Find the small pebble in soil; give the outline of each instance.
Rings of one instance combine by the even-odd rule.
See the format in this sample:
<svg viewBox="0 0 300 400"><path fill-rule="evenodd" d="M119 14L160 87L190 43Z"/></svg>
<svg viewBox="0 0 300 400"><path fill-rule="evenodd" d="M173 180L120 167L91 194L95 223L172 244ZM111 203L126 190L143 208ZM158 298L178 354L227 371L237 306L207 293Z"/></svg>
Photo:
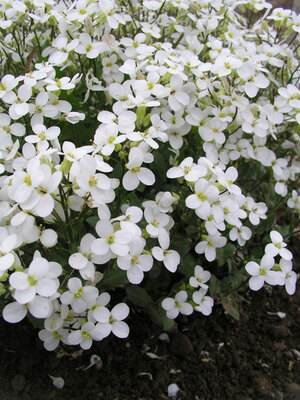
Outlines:
<svg viewBox="0 0 300 400"><path fill-rule="evenodd" d="M25 386L26 381L24 376L22 375L16 375L12 378L11 383L11 385L13 392L17 393L23 390Z"/></svg>
<svg viewBox="0 0 300 400"><path fill-rule="evenodd" d="M193 347L189 338L181 333L177 333L179 334L174 335L171 341L170 348L171 353L172 353L177 356L180 357L184 358L190 356L193 352Z"/></svg>
<svg viewBox="0 0 300 400"><path fill-rule="evenodd" d="M292 383L287 384L284 395L284 400L300 400L300 385L294 382Z"/></svg>
<svg viewBox="0 0 300 400"><path fill-rule="evenodd" d="M278 338L283 338L289 336L291 333L289 329L286 326L282 325L278 325L276 326L270 330L270 334L271 333L273 337Z"/></svg>

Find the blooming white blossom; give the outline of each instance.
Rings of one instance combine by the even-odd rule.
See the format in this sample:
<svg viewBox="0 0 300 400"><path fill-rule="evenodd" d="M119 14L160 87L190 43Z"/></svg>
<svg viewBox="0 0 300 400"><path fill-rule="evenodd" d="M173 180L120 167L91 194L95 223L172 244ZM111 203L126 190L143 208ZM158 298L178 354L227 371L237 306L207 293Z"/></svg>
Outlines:
<svg viewBox="0 0 300 400"><path fill-rule="evenodd" d="M197 311L200 312L204 315L206 315L206 316L211 314L214 301L210 296L206 296L207 290L207 288L201 287L199 290L194 292L193 295L193 300L197 305L193 308Z"/></svg>
<svg viewBox="0 0 300 400"><path fill-rule="evenodd" d="M66 305L70 305L75 313L80 313L84 312L87 308L92 306L95 302L99 292L97 288L93 286L82 286L82 281L78 278L74 277L69 279L67 285L69 290L64 292L60 298L61 303Z"/></svg>
<svg viewBox="0 0 300 400"><path fill-rule="evenodd" d="M252 290L256 291L262 288L265 282L271 285L275 285L283 283L284 276L281 272L272 270L275 262L273 257L269 255L264 255L261 260L260 265L253 261L248 262L245 267L247 272L252 276L249 281L249 285Z"/></svg>
<svg viewBox="0 0 300 400"><path fill-rule="evenodd" d="M208 285L205 283L210 279L211 275L210 272L203 269L203 267L196 265L194 272L194 276L190 277L189 282L189 284L193 287L197 288L200 287L206 289L208 289Z"/></svg>
<svg viewBox="0 0 300 400"><path fill-rule="evenodd" d="M110 312L106 307L102 306L96 308L93 313L94 318L99 322L98 326L103 336L104 337L108 336L111 332L116 336L120 338L126 338L129 333L129 328L127 324L123 321L129 314L129 307L124 303L118 303Z"/></svg>
<svg viewBox="0 0 300 400"><path fill-rule="evenodd" d="M286 248L287 244L283 242L283 238L281 234L279 232L275 231L271 231L270 235L272 242L272 243L267 244L265 248L265 253L270 256L273 257L277 256L278 254L284 259L288 261L290 261L291 260L293 256L291 252L287 249Z"/></svg>
<svg viewBox="0 0 300 400"><path fill-rule="evenodd" d="M131 148L129 155L129 160L127 166L128 171L124 175L122 183L125 189L129 191L133 190L137 188L140 182L146 185L151 186L155 183L155 177L153 173L150 169L144 167L140 167L145 160L145 156L142 150L138 148Z"/></svg>
<svg viewBox="0 0 300 400"><path fill-rule="evenodd" d="M170 319L175 319L179 314L180 313L184 315L189 315L193 313L193 308L191 304L187 302L186 302L188 295L187 297L187 292L183 290L181 290L176 294L174 299L172 298L165 298L162 302L162 306L164 310L166 310L167 317Z"/></svg>

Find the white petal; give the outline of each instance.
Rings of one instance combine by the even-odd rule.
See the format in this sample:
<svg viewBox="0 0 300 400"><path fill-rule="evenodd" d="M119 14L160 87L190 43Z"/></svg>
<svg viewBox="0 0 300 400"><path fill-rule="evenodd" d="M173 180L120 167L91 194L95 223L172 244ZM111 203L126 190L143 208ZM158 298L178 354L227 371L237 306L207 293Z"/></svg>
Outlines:
<svg viewBox="0 0 300 400"><path fill-rule="evenodd" d="M170 272L174 273L177 269L177 267L180 262L180 256L178 252L171 250L170 250L163 261L165 266Z"/></svg>
<svg viewBox="0 0 300 400"><path fill-rule="evenodd" d="M46 275L49 270L49 262L45 259L41 257L36 257L31 263L28 270L28 275L32 275L37 279L41 278L42 276Z"/></svg>
<svg viewBox="0 0 300 400"><path fill-rule="evenodd" d="M14 302L5 306L3 310L2 315L4 320L10 323L17 323L24 319L27 313L27 308L23 305L16 302Z"/></svg>
<svg viewBox="0 0 300 400"><path fill-rule="evenodd" d="M191 304L187 303L183 303L180 308L180 310L181 314L186 315L191 315L193 312L193 308Z"/></svg>
<svg viewBox="0 0 300 400"><path fill-rule="evenodd" d="M251 275L255 275L254 276L259 274L259 272L260 266L255 262L251 261L247 263L245 267L246 271Z"/></svg>
<svg viewBox="0 0 300 400"><path fill-rule="evenodd" d="M283 241L283 237L282 236L279 232L275 231L271 231L270 234L271 239L273 243L281 242Z"/></svg>
<svg viewBox="0 0 300 400"><path fill-rule="evenodd" d="M70 278L68 282L68 286L69 290L73 293L77 293L82 287L82 283L80 279L73 277L75 278Z"/></svg>
<svg viewBox="0 0 300 400"><path fill-rule="evenodd" d="M82 331L80 330L76 331L74 331L69 334L68 339L68 343L71 345L77 345L81 343L82 339Z"/></svg>
<svg viewBox="0 0 300 400"><path fill-rule="evenodd" d="M162 308L168 311L174 309L175 305L175 300L172 298L165 298L162 302Z"/></svg>
<svg viewBox="0 0 300 400"><path fill-rule="evenodd" d="M79 270L85 268L88 262L87 258L82 254L80 253L73 253L69 258L69 263L72 268Z"/></svg>
<svg viewBox="0 0 300 400"><path fill-rule="evenodd" d="M103 306L99 306L101 307L97 307L93 312L93 316L98 322L103 323L108 323L111 315L110 311L105 307Z"/></svg>
<svg viewBox="0 0 300 400"><path fill-rule="evenodd" d="M29 286L29 287L23 290L16 290L14 294L15 299L21 304L25 304L30 302L33 301L36 295L36 291L35 287L31 286Z"/></svg>
<svg viewBox="0 0 300 400"><path fill-rule="evenodd" d="M127 277L130 283L131 282L133 284L138 284L141 282L142 282L144 275L143 271L137 266L133 266L127 270Z"/></svg>
<svg viewBox="0 0 300 400"><path fill-rule="evenodd" d="M115 254L119 256L126 256L128 254L129 250L129 249L128 245L125 244L115 243L110 246L111 247L111 251Z"/></svg>
<svg viewBox="0 0 300 400"><path fill-rule="evenodd" d="M153 248L152 249L152 254L155 259L159 261L162 261L164 258L163 251L160 247L156 246Z"/></svg>
<svg viewBox="0 0 300 400"><path fill-rule="evenodd" d="M112 309L111 314L113 317L119 321L120 321L126 318L129 314L129 307L124 303L119 303Z"/></svg>
<svg viewBox="0 0 300 400"><path fill-rule="evenodd" d="M97 255L102 256L108 253L108 252L110 248L105 239L96 239L92 242L91 247L91 251Z"/></svg>
<svg viewBox="0 0 300 400"><path fill-rule="evenodd" d="M49 297L55 294L58 288L58 286L56 282L52 279L46 278L41 278L38 282L36 286L36 292L40 295L45 297Z"/></svg>
<svg viewBox="0 0 300 400"><path fill-rule="evenodd" d="M99 236L103 238L105 238L108 236L113 234L113 227L111 223L107 220L100 220L96 225L96 231Z"/></svg>
<svg viewBox="0 0 300 400"><path fill-rule="evenodd" d="M282 258L288 261L292 260L293 256L293 254L288 249L284 248L282 248L281 250L280 248L279 254Z"/></svg>
<svg viewBox="0 0 300 400"><path fill-rule="evenodd" d="M0 258L0 271L4 271L10 268L13 264L15 259L13 254L10 253L5 255L1 257Z"/></svg>
<svg viewBox="0 0 300 400"><path fill-rule="evenodd" d="M23 272L18 271L16 272L15 272L10 276L9 281L10 285L15 289L20 290L24 290L28 288L29 287L28 276L27 274Z"/></svg>
<svg viewBox="0 0 300 400"><path fill-rule="evenodd" d="M44 298L40 296L36 296L32 302L28 304L29 311L34 317L39 318L47 318L51 315L53 308L51 303L50 300Z"/></svg>
<svg viewBox="0 0 300 400"><path fill-rule="evenodd" d="M259 275L255 276L252 276L249 281L249 286L252 290L256 291L262 288L264 284L264 280L263 276Z"/></svg>
<svg viewBox="0 0 300 400"><path fill-rule="evenodd" d="M124 338L128 337L129 333L129 328L127 324L126 323L122 321L118 321L112 325L112 331L114 335L120 338Z"/></svg>
<svg viewBox="0 0 300 400"><path fill-rule="evenodd" d="M155 180L155 176L152 171L146 168L142 167L141 167L139 172L137 172L137 176L140 181L144 184L148 186L152 186L154 184Z"/></svg>

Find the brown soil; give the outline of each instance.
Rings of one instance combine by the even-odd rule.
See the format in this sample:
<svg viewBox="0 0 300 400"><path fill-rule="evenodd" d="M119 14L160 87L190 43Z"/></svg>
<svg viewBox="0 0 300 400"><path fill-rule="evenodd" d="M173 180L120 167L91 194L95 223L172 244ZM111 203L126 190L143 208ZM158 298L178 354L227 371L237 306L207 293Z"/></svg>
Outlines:
<svg viewBox="0 0 300 400"><path fill-rule="evenodd" d="M300 394L300 326L298 317L300 308L300 289L293 298L285 294L283 288L275 288L272 293L266 290L256 293L249 293L240 299L241 318L239 322L224 313L222 307L217 305L209 318L197 314L188 320L182 319L178 322L178 333L170 334L171 344L159 340L160 330L152 325L147 316L139 312L132 313L129 322L131 332L128 340L122 340L112 337L95 344L90 351L82 352L75 348L66 346L59 353L50 353L43 349L36 332L28 322L14 326L1 321L0 328L0 399L5 400L66 400L90 400L150 400L167 399L167 388L170 383L176 383L181 390L177 395L177 400L229 400L300 400ZM80 369L89 365L89 361L92 354L100 355L104 365L100 370L94 366L86 370ZM54 388L48 375L64 377L65 385L61 390ZM286 317L282 319L267 312L286 312ZM153 353L164 358L156 359L148 357L147 352Z"/></svg>

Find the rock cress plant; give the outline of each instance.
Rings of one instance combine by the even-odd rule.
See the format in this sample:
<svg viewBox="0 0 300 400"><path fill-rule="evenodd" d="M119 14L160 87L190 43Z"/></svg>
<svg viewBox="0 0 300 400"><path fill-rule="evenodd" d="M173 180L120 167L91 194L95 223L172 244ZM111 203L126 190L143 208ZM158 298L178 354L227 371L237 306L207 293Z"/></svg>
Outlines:
<svg viewBox="0 0 300 400"><path fill-rule="evenodd" d="M264 0L63 0L42 0L10 1L0 0L0 290L3 319L15 324L28 315L40 328L39 336L47 350L53 350L61 343L90 348L93 340L100 341L112 333L121 339L128 336L129 328L125 320L129 314L129 304L144 308L155 322L168 330L179 313L189 315L196 311L209 316L215 301L222 303L226 311L238 319L237 294L249 285L252 290L260 290L265 284L284 286L289 294L294 294L297 277L293 269L293 256L286 243L295 230L300 210L299 176L300 132L299 50L300 16L290 10L274 9Z"/></svg>

